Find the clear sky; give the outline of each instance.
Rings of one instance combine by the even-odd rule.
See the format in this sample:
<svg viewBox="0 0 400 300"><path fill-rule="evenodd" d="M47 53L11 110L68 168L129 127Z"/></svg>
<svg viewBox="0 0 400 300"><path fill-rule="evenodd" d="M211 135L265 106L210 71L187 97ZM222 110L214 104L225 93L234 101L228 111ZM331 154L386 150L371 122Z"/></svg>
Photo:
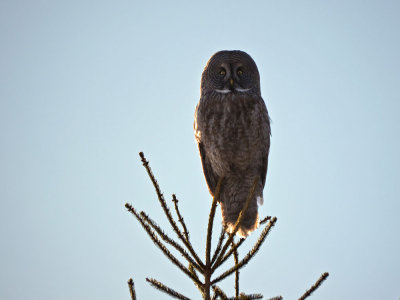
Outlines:
<svg viewBox="0 0 400 300"><path fill-rule="evenodd" d="M396 1L196 1L45 1L1 0L0 9L0 299L19 299L130 299L126 279L134 277L139 299L170 299L145 283L145 277L153 277L195 299L199 299L197 289L153 245L137 222L124 208L125 201L146 212L162 224L166 224L149 180L139 160L138 151L145 151L167 199L176 192L195 245L200 248L205 239L205 230L211 199L206 186L193 134L193 115L198 99L201 73L209 57L220 49L239 49L250 53L260 69L262 94L272 119L272 141L264 204L259 214L277 216L278 222L258 255L241 273L243 292L261 292L266 298L281 295L286 299L296 299L326 270L331 275L312 299L397 299L400 295L400 121L400 3ZM256 238L254 233L239 254L244 255ZM233 285L232 279L222 286L228 291Z"/></svg>

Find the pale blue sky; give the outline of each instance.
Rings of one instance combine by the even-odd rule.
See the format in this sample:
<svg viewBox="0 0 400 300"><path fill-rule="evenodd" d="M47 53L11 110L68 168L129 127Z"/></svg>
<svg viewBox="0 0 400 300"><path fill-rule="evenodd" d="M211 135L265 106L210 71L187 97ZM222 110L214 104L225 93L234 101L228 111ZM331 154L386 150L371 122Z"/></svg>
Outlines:
<svg viewBox="0 0 400 300"><path fill-rule="evenodd" d="M277 225L256 257L242 272L241 286L245 292L261 292L266 298L281 295L286 299L297 299L325 270L332 274L312 299L397 299L400 295L400 206L399 202L400 188L400 92L400 3L396 1L146 1L36 1L0 0L0 299L130 299L126 283L129 276L134 278L139 299L170 299L146 284L145 277L154 277L195 299L199 298L196 288L153 245L137 222L125 210L124 203L129 202L166 225L151 185L137 155L140 150L145 152L167 198L176 192L195 244L199 247L203 244L210 201L193 135L193 114L199 95L200 76L206 62L214 52L224 49L240 49L251 54L260 69L262 94L273 122L270 163L261 215L277 215ZM253 234L242 250L242 256L257 237ZM229 279L224 286L228 291L234 284Z"/></svg>

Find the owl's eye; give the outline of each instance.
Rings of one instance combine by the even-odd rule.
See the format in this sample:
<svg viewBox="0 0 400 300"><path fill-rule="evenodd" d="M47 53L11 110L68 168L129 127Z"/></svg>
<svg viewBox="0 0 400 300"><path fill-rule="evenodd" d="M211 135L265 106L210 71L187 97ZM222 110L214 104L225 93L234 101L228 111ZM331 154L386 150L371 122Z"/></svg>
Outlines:
<svg viewBox="0 0 400 300"><path fill-rule="evenodd" d="M226 71L223 69L219 71L219 74L223 76L225 76L226 75Z"/></svg>
<svg viewBox="0 0 400 300"><path fill-rule="evenodd" d="M243 75L243 71L242 68L239 68L237 71L237 74L240 75L238 76Z"/></svg>

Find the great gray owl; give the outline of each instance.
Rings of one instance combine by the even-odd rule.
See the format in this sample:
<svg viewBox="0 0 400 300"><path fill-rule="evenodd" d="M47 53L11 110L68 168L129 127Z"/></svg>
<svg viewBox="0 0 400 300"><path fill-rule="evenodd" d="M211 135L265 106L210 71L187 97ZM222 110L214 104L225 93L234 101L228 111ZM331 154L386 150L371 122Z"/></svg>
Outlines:
<svg viewBox="0 0 400 300"><path fill-rule="evenodd" d="M266 106L261 96L259 72L255 63L249 55L242 51L220 51L213 55L209 60L202 74L201 83L201 97L195 112L194 130L201 158L203 170L210 193L214 196L219 177L223 177L219 200L221 204L223 224L227 226L227 231L231 232L249 194L255 177L259 178L254 199L252 199L237 234L241 237L245 237L259 226L258 205L263 203L263 189L265 185L270 144L270 120Z"/></svg>

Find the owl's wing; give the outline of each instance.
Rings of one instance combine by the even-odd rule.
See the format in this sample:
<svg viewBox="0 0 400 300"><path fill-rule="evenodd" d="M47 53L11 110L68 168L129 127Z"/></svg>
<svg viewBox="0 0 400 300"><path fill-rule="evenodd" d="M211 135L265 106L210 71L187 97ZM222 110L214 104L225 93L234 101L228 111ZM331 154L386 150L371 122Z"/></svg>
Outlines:
<svg viewBox="0 0 400 300"><path fill-rule="evenodd" d="M265 106L265 114L263 114L264 118L264 124L267 124L266 129L266 133L265 131L266 136L263 153L262 154L262 158L260 172L260 179L261 177L263 187L265 186L266 178L268 167L268 162L270 146L270 135L271 137L270 119L268 113Z"/></svg>
<svg viewBox="0 0 400 300"><path fill-rule="evenodd" d="M268 149L267 153L263 156L262 161L261 168L260 172L261 171L260 177L262 181L262 186L264 187L265 185L267 172L268 166L269 146Z"/></svg>
<svg viewBox="0 0 400 300"><path fill-rule="evenodd" d="M213 170L211 164L206 155L206 151L204 150L204 146L202 142L198 143L199 150L202 163L203 170L209 190L211 195L214 196L214 194L218 180L218 177Z"/></svg>

